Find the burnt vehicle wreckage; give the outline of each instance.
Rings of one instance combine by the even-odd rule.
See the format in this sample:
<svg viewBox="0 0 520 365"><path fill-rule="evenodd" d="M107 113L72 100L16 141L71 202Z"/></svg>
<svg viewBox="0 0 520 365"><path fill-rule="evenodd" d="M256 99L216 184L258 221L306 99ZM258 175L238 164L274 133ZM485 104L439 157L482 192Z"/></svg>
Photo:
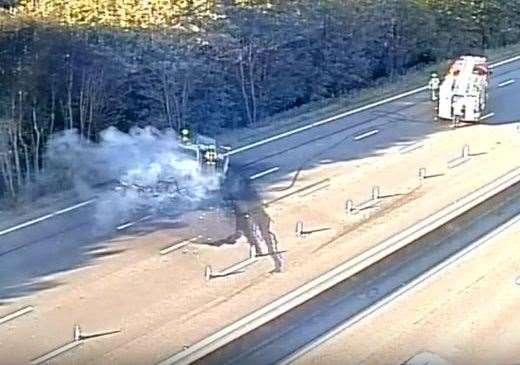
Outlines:
<svg viewBox="0 0 520 365"><path fill-rule="evenodd" d="M229 167L229 158L226 153L227 149L217 145L216 139L202 135L197 135L192 138L189 130L183 129L179 137L179 142L177 152L183 155L188 161L192 161L196 163L196 173L202 177L201 182L206 185L199 188L209 191L218 189L223 183L226 177ZM173 201L182 197L189 196L189 188L185 182L175 178L167 176L149 183L137 181L132 181L125 176L114 182L113 191L123 195L134 194L141 198L145 202L151 199L169 199ZM191 176L184 176L184 178L189 180Z"/></svg>

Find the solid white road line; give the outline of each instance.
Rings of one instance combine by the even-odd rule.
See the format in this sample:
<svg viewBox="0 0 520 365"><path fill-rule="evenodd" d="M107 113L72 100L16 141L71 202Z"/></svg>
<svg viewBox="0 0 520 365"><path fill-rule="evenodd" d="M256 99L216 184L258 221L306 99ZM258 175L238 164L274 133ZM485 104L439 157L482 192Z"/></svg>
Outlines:
<svg viewBox="0 0 520 365"><path fill-rule="evenodd" d="M374 130L364 133L360 135L354 136L354 140L361 140L367 138L376 134L379 133L379 130L375 129L377 130Z"/></svg>
<svg viewBox="0 0 520 365"><path fill-rule="evenodd" d="M520 55L513 57L490 65L490 68L494 68L502 66L506 64L507 64L520 60Z"/></svg>
<svg viewBox="0 0 520 365"><path fill-rule="evenodd" d="M122 230L126 228L130 227L136 224L138 222L128 222L130 223L123 224L117 227L116 229L118 230Z"/></svg>
<svg viewBox="0 0 520 365"><path fill-rule="evenodd" d="M249 178L250 180L254 180L267 175L275 172L279 170L279 167L274 167L270 169L269 169L251 176Z"/></svg>
<svg viewBox="0 0 520 365"><path fill-rule="evenodd" d="M169 246L164 248L159 251L160 255L164 255L179 249L186 246L192 242L196 237L193 237L189 239L183 241Z"/></svg>
<svg viewBox="0 0 520 365"><path fill-rule="evenodd" d="M492 112L493 113L490 113L481 117L480 120L481 121L485 120L494 116L496 114Z"/></svg>
<svg viewBox="0 0 520 365"><path fill-rule="evenodd" d="M141 218L133 222L129 222L121 225L116 228L118 230L122 230L130 227L136 224L146 220L152 217L151 215L147 215L147 216Z"/></svg>
<svg viewBox="0 0 520 365"><path fill-rule="evenodd" d="M498 87L505 87L513 84L517 81L516 80L510 79L510 80L503 82L499 84L498 83Z"/></svg>
<svg viewBox="0 0 520 365"><path fill-rule="evenodd" d="M57 211L43 216L26 222L10 228L0 231L0 236L10 233L35 224L49 219L56 216L61 215L88 205L92 204L96 199L95 198L77 204L67 208L62 209Z"/></svg>
<svg viewBox="0 0 520 365"><path fill-rule="evenodd" d="M34 309L34 307L32 306L28 306L9 314L5 316L0 318L0 325L19 317L28 313L32 312Z"/></svg>
<svg viewBox="0 0 520 365"><path fill-rule="evenodd" d="M159 363L159 365L175 364L179 365L190 364L219 348L290 310L379 261L453 219L461 214L520 181L520 167L517 167L489 184L471 193L406 229L320 276L308 282L261 308L251 313L194 344L187 349L179 352Z"/></svg>
<svg viewBox="0 0 520 365"><path fill-rule="evenodd" d="M475 253L476 249L488 242L492 243L497 241L492 240L520 221L520 214L497 228L448 259L438 264L413 280L393 293L377 302L348 320L336 328L316 339L282 360L276 365L287 365L292 363L307 353L313 350L350 327L376 312L397 299L401 299L412 294L414 289L416 290L424 287L435 280L440 273L454 264L461 262L463 258L467 260L471 257L470 253Z"/></svg>
<svg viewBox="0 0 520 365"><path fill-rule="evenodd" d="M51 359L60 355L84 343L82 342L84 341L73 341L54 350L35 359L31 360L30 364L34 365L38 365L46 362Z"/></svg>

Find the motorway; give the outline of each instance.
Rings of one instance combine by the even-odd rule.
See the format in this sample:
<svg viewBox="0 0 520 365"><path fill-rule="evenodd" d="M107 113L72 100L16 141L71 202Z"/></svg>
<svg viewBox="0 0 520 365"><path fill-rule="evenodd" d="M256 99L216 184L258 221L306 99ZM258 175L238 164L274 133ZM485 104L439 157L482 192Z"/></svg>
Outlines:
<svg viewBox="0 0 520 365"><path fill-rule="evenodd" d="M449 124L432 122L432 109L426 93L420 93L309 129L263 145L232 155L232 168L243 181L252 176L260 176L251 183L252 194L237 198L245 200L240 214L257 204L269 186L277 184L289 184L289 188L278 195L285 194L299 177L300 172L341 161L353 162L386 153L412 143L423 140L432 134L449 128ZM2 301L7 305L21 298L28 297L58 284L51 278L56 274L65 274L76 269L93 265L101 242L118 236L114 233L108 235L98 227L98 211L93 204L0 236L0 310ZM503 84L520 78L520 61L496 68L493 77L490 105L495 114L483 123L504 124L517 122L520 118L517 96L520 92L520 83ZM151 221L134 227L129 231L136 235L167 228L173 229L177 238L182 239L196 235L217 240L233 233L236 228L232 223L222 231L214 232L202 227L179 227L171 222L167 223ZM146 250L146 243L136 238L128 250ZM117 253L120 248L115 239L106 254ZM180 217L189 222L198 221L191 217ZM322 325L327 326L325 319ZM293 348L298 348L299 342Z"/></svg>
<svg viewBox="0 0 520 365"><path fill-rule="evenodd" d="M223 364L278 364L309 343L346 322L353 317L409 283L422 274L514 218L520 216L520 184L517 184L465 213L367 269L264 325L254 330L196 362L202 365Z"/></svg>
<svg viewBox="0 0 520 365"><path fill-rule="evenodd" d="M293 135L240 153L232 157L232 165L243 176L251 176L273 168L278 168L277 172L258 179L259 191L265 185L295 179L299 171L310 169L321 164L331 164L337 161L357 160L383 153L390 148L421 140L441 129L450 128L447 124L432 123L431 105L424 92L398 101ZM103 237L96 228L96 209L90 205L75 211L28 227L21 230L0 236L0 301L30 293L36 289L35 280L48 275L73 269L89 263L89 248ZM520 78L519 61L496 70L493 77L490 105L495 114L489 123L500 124L520 121L520 110L516 96L520 91L520 82L506 87L495 86L505 81ZM353 141L353 137L378 129L379 133L362 141ZM190 233L180 233L187 237Z"/></svg>

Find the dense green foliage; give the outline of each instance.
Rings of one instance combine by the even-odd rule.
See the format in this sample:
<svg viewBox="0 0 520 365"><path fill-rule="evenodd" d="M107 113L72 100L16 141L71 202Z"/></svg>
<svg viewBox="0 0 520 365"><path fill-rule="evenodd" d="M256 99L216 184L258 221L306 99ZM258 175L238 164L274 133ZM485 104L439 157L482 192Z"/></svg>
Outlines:
<svg viewBox="0 0 520 365"><path fill-rule="evenodd" d="M256 125L267 117L314 100L332 97L369 85L379 78L404 73L410 68L444 59L463 52L481 52L486 48L520 42L520 0L351 0L237 1L103 0L24 0L2 2L5 10L0 16L0 194L14 196L45 170L44 152L46 140L53 132L76 127L85 138L96 139L97 133L111 124L125 131L132 125L152 125L177 129L186 124L210 134L225 128Z"/></svg>

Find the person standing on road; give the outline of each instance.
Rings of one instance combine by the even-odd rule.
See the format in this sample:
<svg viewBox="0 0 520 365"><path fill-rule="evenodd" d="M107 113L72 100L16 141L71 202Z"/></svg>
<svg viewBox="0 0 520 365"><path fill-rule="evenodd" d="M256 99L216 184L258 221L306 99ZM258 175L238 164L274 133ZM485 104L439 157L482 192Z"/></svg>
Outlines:
<svg viewBox="0 0 520 365"><path fill-rule="evenodd" d="M187 128L182 128L181 131L181 142L187 144L190 142L191 134L189 129Z"/></svg>
<svg viewBox="0 0 520 365"><path fill-rule="evenodd" d="M431 95L432 101L437 101L438 99L438 94L440 86L440 80L437 74L438 73L432 73L429 84L429 87L431 91Z"/></svg>

